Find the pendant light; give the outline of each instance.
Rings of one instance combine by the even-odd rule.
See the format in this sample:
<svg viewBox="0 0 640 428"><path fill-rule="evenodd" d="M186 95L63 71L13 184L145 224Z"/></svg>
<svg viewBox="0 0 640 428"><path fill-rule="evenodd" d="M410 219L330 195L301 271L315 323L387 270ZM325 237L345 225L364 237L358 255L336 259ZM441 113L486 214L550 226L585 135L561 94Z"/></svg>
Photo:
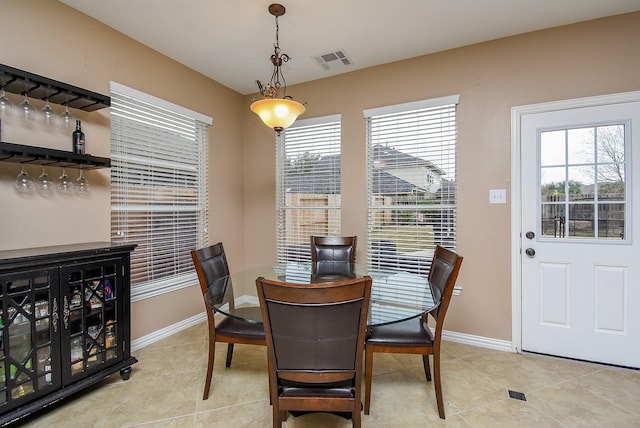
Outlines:
<svg viewBox="0 0 640 428"><path fill-rule="evenodd" d="M286 11L285 7L279 4L271 4L268 8L269 13L275 17L276 29L276 42L274 45L274 52L271 56L270 60L274 67L270 82L264 85L258 80L256 82L263 99L253 102L250 109L259 116L264 123L275 131L279 135L282 130L292 125L300 114L305 111L305 106L293 100L291 96L286 96L286 82L282 73L281 67L283 63L287 62L290 58L287 54L282 54L279 45L279 32L278 17L284 15ZM281 92L283 97L278 97Z"/></svg>

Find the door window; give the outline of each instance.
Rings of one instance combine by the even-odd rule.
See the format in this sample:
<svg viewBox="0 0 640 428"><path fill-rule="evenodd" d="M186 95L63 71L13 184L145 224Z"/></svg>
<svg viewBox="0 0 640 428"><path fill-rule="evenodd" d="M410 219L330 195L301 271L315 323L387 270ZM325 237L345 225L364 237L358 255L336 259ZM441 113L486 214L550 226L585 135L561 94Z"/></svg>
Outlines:
<svg viewBox="0 0 640 428"><path fill-rule="evenodd" d="M540 199L541 237L546 238L564 240L624 240L627 235L625 220L628 216L627 191L625 176L626 163L625 150L625 123L566 129L559 129L540 131L540 168L539 177Z"/></svg>

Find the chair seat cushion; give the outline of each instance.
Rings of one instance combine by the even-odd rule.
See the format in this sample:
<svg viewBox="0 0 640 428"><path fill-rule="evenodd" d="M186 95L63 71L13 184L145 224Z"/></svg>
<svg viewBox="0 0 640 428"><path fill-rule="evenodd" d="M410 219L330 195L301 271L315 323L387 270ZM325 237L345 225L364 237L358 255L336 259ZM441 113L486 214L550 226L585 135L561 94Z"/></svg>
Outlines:
<svg viewBox="0 0 640 428"><path fill-rule="evenodd" d="M365 343L404 346L410 345L421 346L429 346L433 344L434 338L430 328L420 319L412 319L397 323L371 328Z"/></svg>
<svg viewBox="0 0 640 428"><path fill-rule="evenodd" d="M264 326L262 324L250 322L227 316L216 325L216 333L221 335L246 337L265 338ZM249 307L247 308L240 308L235 310L242 316L246 316L250 319L261 319L259 318L248 316L248 312L257 311L258 314L261 308L257 307Z"/></svg>

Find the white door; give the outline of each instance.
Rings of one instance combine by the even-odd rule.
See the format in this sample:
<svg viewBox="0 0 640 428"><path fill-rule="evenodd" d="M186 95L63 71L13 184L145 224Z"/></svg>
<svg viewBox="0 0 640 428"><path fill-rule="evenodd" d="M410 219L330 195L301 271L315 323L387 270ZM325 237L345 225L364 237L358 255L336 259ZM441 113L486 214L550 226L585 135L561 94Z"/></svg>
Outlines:
<svg viewBox="0 0 640 428"><path fill-rule="evenodd" d="M640 368L640 104L636 95L635 101L522 115L520 132L521 144L521 282L522 350Z"/></svg>

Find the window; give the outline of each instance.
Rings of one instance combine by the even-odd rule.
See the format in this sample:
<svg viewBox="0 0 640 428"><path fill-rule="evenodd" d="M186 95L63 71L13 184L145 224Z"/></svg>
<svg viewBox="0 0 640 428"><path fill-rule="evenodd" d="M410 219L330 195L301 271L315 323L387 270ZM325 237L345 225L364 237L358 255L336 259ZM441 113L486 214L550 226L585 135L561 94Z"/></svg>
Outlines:
<svg viewBox="0 0 640 428"><path fill-rule="evenodd" d="M400 269L420 274L427 274L436 244L456 250L456 108L459 96L447 97L367 110L364 112L367 128L367 158L369 206L368 211L368 266Z"/></svg>
<svg viewBox="0 0 640 428"><path fill-rule="evenodd" d="M339 115L318 118L299 120L291 127L285 130L277 141L276 155L278 227L278 261L310 261L310 235L336 236L340 234L340 179L341 119Z"/></svg>
<svg viewBox="0 0 640 428"><path fill-rule="evenodd" d="M606 124L606 125L544 131L540 132L540 154L541 234L542 238L574 239L583 240L625 240L627 226L625 220L628 216L626 169L625 138L625 124Z"/></svg>
<svg viewBox="0 0 640 428"><path fill-rule="evenodd" d="M123 242L139 244L132 254L131 269L132 301L136 301L192 285L197 282L190 254L191 250L205 245L207 241L207 137L210 118L111 81L111 235L112 242Z"/></svg>

